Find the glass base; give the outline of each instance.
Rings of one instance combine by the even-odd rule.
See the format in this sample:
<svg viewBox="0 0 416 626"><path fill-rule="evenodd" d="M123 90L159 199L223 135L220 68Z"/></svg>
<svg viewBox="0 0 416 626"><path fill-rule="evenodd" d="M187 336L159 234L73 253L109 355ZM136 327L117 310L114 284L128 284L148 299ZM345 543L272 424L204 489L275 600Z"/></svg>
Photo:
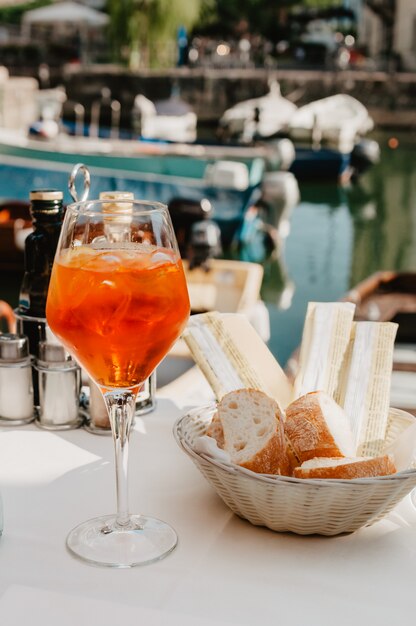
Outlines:
<svg viewBox="0 0 416 626"><path fill-rule="evenodd" d="M177 546L177 534L167 523L157 519L136 515L131 516L129 524L125 527L117 526L114 514L91 519L79 525L71 531L67 538L67 547L74 556L93 565L118 568L127 568L151 563L161 559L168 555Z"/></svg>

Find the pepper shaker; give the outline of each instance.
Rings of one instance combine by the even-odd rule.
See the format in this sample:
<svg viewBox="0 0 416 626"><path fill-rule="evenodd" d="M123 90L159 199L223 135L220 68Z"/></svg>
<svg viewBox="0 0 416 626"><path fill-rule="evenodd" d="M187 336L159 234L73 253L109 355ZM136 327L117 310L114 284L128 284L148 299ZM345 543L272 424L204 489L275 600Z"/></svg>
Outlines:
<svg viewBox="0 0 416 626"><path fill-rule="evenodd" d="M57 343L39 342L39 357L36 363L39 379L39 396L40 404L36 421L36 425L47 430L67 430L81 426L84 416L80 408L80 368L72 358L67 357L63 346Z"/></svg>
<svg viewBox="0 0 416 626"><path fill-rule="evenodd" d="M13 426L26 424L34 420L34 402L31 360L29 353L29 345L27 336L9 333L0 334L0 424Z"/></svg>

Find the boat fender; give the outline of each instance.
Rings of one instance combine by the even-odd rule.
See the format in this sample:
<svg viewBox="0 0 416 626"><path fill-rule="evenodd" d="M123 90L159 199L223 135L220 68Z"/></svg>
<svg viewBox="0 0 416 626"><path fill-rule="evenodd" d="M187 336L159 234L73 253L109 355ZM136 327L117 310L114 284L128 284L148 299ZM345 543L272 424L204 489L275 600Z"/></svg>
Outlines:
<svg viewBox="0 0 416 626"><path fill-rule="evenodd" d="M206 166L204 174L204 178L207 185L217 188L223 188L234 189L242 191L246 190L250 184L250 179L249 170L246 164L238 162L222 160L215 162Z"/></svg>

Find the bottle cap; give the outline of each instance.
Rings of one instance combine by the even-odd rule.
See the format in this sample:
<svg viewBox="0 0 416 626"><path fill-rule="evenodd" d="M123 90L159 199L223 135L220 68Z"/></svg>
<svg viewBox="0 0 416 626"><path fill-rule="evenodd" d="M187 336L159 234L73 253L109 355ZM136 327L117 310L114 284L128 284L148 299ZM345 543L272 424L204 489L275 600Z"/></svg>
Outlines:
<svg viewBox="0 0 416 626"><path fill-rule="evenodd" d="M133 207L132 203L126 201L134 201L134 195L132 192L116 191L108 191L100 193L99 199L106 201L102 203L102 212L108 215L104 218L107 224L111 223L115 223L119 225L130 224L132 211Z"/></svg>
<svg viewBox="0 0 416 626"><path fill-rule="evenodd" d="M10 333L0 334L0 361L15 362L21 361L27 359L29 355L28 339L25 335L21 335Z"/></svg>
<svg viewBox="0 0 416 626"><path fill-rule="evenodd" d="M130 192L118 191L102 191L104 192L100 192L99 197L100 200L114 200L112 201L121 200L134 200L134 193Z"/></svg>
<svg viewBox="0 0 416 626"><path fill-rule="evenodd" d="M34 190L30 192L29 196L31 201L36 200L44 201L63 200L63 192L58 190L48 189L40 189L38 190Z"/></svg>

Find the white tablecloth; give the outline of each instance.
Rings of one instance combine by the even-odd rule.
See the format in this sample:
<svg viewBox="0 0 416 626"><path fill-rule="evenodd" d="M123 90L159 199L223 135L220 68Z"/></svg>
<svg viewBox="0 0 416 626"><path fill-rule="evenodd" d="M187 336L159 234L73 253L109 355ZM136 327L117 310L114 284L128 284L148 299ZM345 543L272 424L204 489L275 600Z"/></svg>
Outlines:
<svg viewBox="0 0 416 626"><path fill-rule="evenodd" d="M233 515L174 441L171 426L190 400L205 400L193 388L187 396L159 399L157 410L138 421L130 440L130 502L132 511L150 514L169 522L179 534L179 544L172 554L158 563L136 568L117 570L93 567L76 560L65 550L66 533L80 522L100 514L115 512L115 488L112 440L80 430L50 433L31 426L0 430L0 486L4 508L4 533L0 541L0 626L82 626L87 625L206 626L274 624L297 626L408 625L416 624L416 511L408 498L383 521L353 534L334 538L301 536L274 533L266 529L255 527Z"/></svg>

